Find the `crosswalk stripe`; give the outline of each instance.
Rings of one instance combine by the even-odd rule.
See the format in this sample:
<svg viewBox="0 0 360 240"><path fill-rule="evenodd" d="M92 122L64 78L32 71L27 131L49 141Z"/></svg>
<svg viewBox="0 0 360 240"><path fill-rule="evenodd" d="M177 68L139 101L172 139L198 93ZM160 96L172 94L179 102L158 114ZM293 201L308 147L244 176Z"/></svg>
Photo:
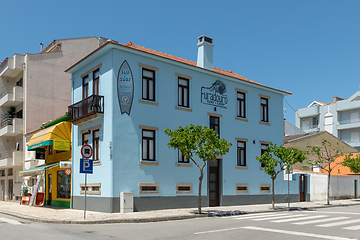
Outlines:
<svg viewBox="0 0 360 240"><path fill-rule="evenodd" d="M333 212L325 211L321 211L321 213L325 213L326 215L326 213L337 214L344 214L355 215L359 215L360 213L354 212Z"/></svg>
<svg viewBox="0 0 360 240"><path fill-rule="evenodd" d="M292 223L293 224L301 225L310 224L323 222L332 221L346 219L350 217L336 217L334 218L328 218L315 220L309 221L300 222Z"/></svg>
<svg viewBox="0 0 360 240"><path fill-rule="evenodd" d="M355 225L357 226L353 226L344 228L341 229L352 230L359 230L360 229L360 225Z"/></svg>
<svg viewBox="0 0 360 240"><path fill-rule="evenodd" d="M316 218L327 217L327 215L318 215L316 216L312 216L297 218L286 219L271 221L272 222L280 223L285 222L295 221L302 220L312 219Z"/></svg>
<svg viewBox="0 0 360 240"><path fill-rule="evenodd" d="M254 216L250 215L248 216L238 217L234 218L239 220L246 219L250 219L262 217L263 216L256 215L258 216ZM267 217L272 216L278 216L287 215L289 214L269 214L263 217Z"/></svg>
<svg viewBox="0 0 360 240"><path fill-rule="evenodd" d="M271 217L256 219L251 219L254 221L263 221L267 220L282 219L286 218L297 217L303 216L306 214L300 214L296 215L291 215L279 216Z"/></svg>
<svg viewBox="0 0 360 240"><path fill-rule="evenodd" d="M5 218L1 218L0 216L0 221L9 223L15 225L21 225L21 223L17 221Z"/></svg>
<svg viewBox="0 0 360 240"><path fill-rule="evenodd" d="M356 220L351 220L338 222L326 224L318 225L315 226L326 227L330 227L343 225L355 223L360 222L360 219L354 219Z"/></svg>

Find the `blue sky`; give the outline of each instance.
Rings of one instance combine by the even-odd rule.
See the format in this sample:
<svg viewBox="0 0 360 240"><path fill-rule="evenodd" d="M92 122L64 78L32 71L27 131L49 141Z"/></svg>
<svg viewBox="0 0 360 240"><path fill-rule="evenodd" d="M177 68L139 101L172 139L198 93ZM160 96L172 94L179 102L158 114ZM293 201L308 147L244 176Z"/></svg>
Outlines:
<svg viewBox="0 0 360 240"><path fill-rule="evenodd" d="M191 1L187 0L179 1L123 1L119 0L97 1L67 1L28 1L2 1L0 10L1 22L0 61L17 53L23 54L40 52L40 41L46 46L54 39L94 36L108 37L121 43L131 41L135 44L195 61L197 56L197 37L203 34L214 38L214 66L235 72L262 84L294 93L284 99L295 109L308 106L313 100L331 102L334 96L347 98L359 90L360 38L360 1L356 0L275 0ZM294 123L295 113L285 101L286 120Z"/></svg>

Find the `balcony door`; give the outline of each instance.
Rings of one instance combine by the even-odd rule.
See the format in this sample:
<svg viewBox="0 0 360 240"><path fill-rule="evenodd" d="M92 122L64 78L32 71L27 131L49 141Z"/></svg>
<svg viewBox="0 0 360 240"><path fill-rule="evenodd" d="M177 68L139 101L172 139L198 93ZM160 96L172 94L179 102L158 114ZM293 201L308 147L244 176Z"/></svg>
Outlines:
<svg viewBox="0 0 360 240"><path fill-rule="evenodd" d="M1 180L1 195L0 198L1 196L1 201L5 201L5 180Z"/></svg>

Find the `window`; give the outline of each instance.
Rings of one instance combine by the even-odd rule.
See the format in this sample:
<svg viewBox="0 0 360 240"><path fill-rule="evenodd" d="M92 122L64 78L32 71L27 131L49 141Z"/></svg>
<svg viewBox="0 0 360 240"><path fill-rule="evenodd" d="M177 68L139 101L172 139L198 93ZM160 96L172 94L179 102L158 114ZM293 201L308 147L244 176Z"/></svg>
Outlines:
<svg viewBox="0 0 360 240"><path fill-rule="evenodd" d="M99 95L99 69L98 69L94 71L93 74L93 95Z"/></svg>
<svg viewBox="0 0 360 240"><path fill-rule="evenodd" d="M0 176L2 176L2 177L6 176L5 171L5 169L1 169L3 170L0 170Z"/></svg>
<svg viewBox="0 0 360 240"><path fill-rule="evenodd" d="M155 161L155 130L147 130L143 129L142 132L142 160L151 161Z"/></svg>
<svg viewBox="0 0 360 240"><path fill-rule="evenodd" d="M236 191L234 192L239 193L246 193L250 192L248 190L248 184L236 184Z"/></svg>
<svg viewBox="0 0 360 240"><path fill-rule="evenodd" d="M65 172L65 170L61 170L57 172L57 198L70 199L71 186L70 185L70 175L66 175Z"/></svg>
<svg viewBox="0 0 360 240"><path fill-rule="evenodd" d="M267 148L269 145L269 144L262 143L261 146L261 155L262 155L266 152ZM266 164L261 163L261 168L267 167L266 166Z"/></svg>
<svg viewBox="0 0 360 240"><path fill-rule="evenodd" d="M184 184L176 183L176 192L177 194L186 193L193 193L192 188L193 184Z"/></svg>
<svg viewBox="0 0 360 240"><path fill-rule="evenodd" d="M18 111L17 111L15 115L16 118L23 118L23 109L22 109Z"/></svg>
<svg viewBox="0 0 360 240"><path fill-rule="evenodd" d="M23 78L21 78L16 82L16 86L18 86L22 87L23 85Z"/></svg>
<svg viewBox="0 0 360 240"><path fill-rule="evenodd" d="M100 195L101 193L101 183L87 183L86 189L87 189L86 193L89 194L93 194ZM85 184L80 184L80 194L85 194Z"/></svg>
<svg viewBox="0 0 360 240"><path fill-rule="evenodd" d="M159 185L159 183L139 183L139 185L140 189L139 194L157 194L159 193L158 189Z"/></svg>
<svg viewBox="0 0 360 240"><path fill-rule="evenodd" d="M186 159L180 150L179 148L178 151L178 163L189 163L189 159Z"/></svg>
<svg viewBox="0 0 360 240"><path fill-rule="evenodd" d="M87 99L85 98L89 97L89 77L87 74L84 78L83 76L83 99Z"/></svg>
<svg viewBox="0 0 360 240"><path fill-rule="evenodd" d="M99 161L99 131L100 133L99 129L93 131L93 160L95 161Z"/></svg>
<svg viewBox="0 0 360 240"><path fill-rule="evenodd" d="M188 79L180 78L179 76L178 81L178 106L185 107L189 108L189 81Z"/></svg>
<svg viewBox="0 0 360 240"><path fill-rule="evenodd" d="M270 187L272 186L269 184L261 184L260 187L260 193L271 193Z"/></svg>
<svg viewBox="0 0 360 240"><path fill-rule="evenodd" d="M35 157L35 159L45 159L45 152L40 151L36 150Z"/></svg>
<svg viewBox="0 0 360 240"><path fill-rule="evenodd" d="M245 93L241 92L237 92L237 117L244 118L246 118L245 109Z"/></svg>
<svg viewBox="0 0 360 240"><path fill-rule="evenodd" d="M142 68L142 99L151 101L155 101L155 71Z"/></svg>
<svg viewBox="0 0 360 240"><path fill-rule="evenodd" d="M219 117L210 116L210 129L213 129L215 131L219 138L220 138L220 125L219 121L220 123Z"/></svg>
<svg viewBox="0 0 360 240"><path fill-rule="evenodd" d="M83 135L82 133L82 145L88 144L89 142L89 134L88 133L84 133Z"/></svg>
<svg viewBox="0 0 360 240"><path fill-rule="evenodd" d="M240 166L246 166L246 142L242 141L238 141L237 144L237 165Z"/></svg>
<svg viewBox="0 0 360 240"><path fill-rule="evenodd" d="M8 176L12 176L13 174L13 168L9 168L8 171Z"/></svg>
<svg viewBox="0 0 360 240"><path fill-rule="evenodd" d="M261 122L269 122L268 115L268 99L266 98L261 97Z"/></svg>

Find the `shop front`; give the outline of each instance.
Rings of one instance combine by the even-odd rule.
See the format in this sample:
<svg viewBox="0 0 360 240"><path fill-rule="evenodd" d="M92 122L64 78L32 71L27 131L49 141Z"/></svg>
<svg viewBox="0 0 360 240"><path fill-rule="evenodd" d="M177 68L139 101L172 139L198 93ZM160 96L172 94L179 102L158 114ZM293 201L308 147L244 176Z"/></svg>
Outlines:
<svg viewBox="0 0 360 240"><path fill-rule="evenodd" d="M43 180L44 184L44 204L59 207L71 207L71 123L64 121L59 123L58 123L41 130L32 136L28 144L28 151L41 151L45 152L45 165L49 166L44 168ZM31 171L32 169L26 170Z"/></svg>

